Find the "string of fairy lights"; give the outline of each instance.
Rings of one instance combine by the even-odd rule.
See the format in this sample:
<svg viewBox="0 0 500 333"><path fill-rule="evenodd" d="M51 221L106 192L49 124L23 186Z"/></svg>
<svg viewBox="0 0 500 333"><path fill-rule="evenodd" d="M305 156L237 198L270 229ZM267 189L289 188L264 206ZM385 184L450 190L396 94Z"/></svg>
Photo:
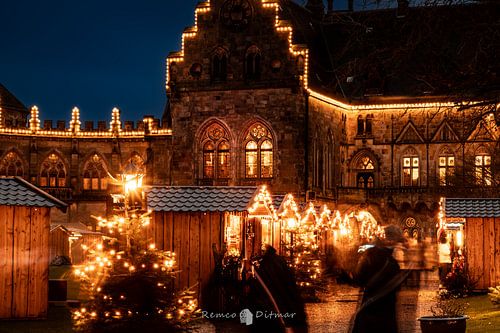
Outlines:
<svg viewBox="0 0 500 333"><path fill-rule="evenodd" d="M111 325L130 320L149 318L165 321L173 326L178 326L199 314L198 302L195 292L188 290L177 292L175 288L175 281L178 274L176 252L159 250L154 243L149 242L143 229L150 224L151 212L130 208L127 199L130 194L139 190L137 176L129 177L123 177L123 194L114 196L124 198L124 207L116 210L111 218L95 217L97 225L106 231L104 239L93 246L83 246L87 259L83 264L74 267L74 274L81 281L82 289L89 297L82 307L72 312L75 328L82 331L91 331L97 325ZM149 299L144 299L142 293L150 289Z"/></svg>

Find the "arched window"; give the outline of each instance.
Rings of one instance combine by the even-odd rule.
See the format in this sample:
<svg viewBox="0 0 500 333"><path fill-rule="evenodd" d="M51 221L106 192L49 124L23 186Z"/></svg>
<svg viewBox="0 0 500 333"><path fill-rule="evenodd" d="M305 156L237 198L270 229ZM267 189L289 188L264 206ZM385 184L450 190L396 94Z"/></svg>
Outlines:
<svg viewBox="0 0 500 333"><path fill-rule="evenodd" d="M97 154L93 154L85 164L84 168L83 177L83 190L99 191L106 190L108 186L108 173L104 162L102 158Z"/></svg>
<svg viewBox="0 0 500 333"><path fill-rule="evenodd" d="M42 187L66 187L66 177L67 175L65 166L61 158L57 154L51 153L45 160L42 164L40 174L40 181L39 185Z"/></svg>
<svg viewBox="0 0 500 333"><path fill-rule="evenodd" d="M491 159L491 155L484 147L480 147L475 154L475 181L477 185L491 186L493 177L492 178Z"/></svg>
<svg viewBox="0 0 500 333"><path fill-rule="evenodd" d="M212 80L215 81L225 81L227 78L227 72L228 58L227 53L223 48L219 47L214 53L212 57Z"/></svg>
<svg viewBox="0 0 500 333"><path fill-rule="evenodd" d="M366 151L362 151L355 156L353 160L353 164L352 168L356 177L356 186L359 188L375 188L375 163L373 159Z"/></svg>
<svg viewBox="0 0 500 333"><path fill-rule="evenodd" d="M438 159L438 166L439 186L447 186L451 185L452 179L455 173L455 158L452 151L446 148L441 150Z"/></svg>
<svg viewBox="0 0 500 333"><path fill-rule="evenodd" d="M247 79L251 80L255 80L260 78L261 68L261 57L260 50L255 46L251 46L247 51L245 59L245 75Z"/></svg>
<svg viewBox="0 0 500 333"><path fill-rule="evenodd" d="M272 178L274 171L274 150L272 134L270 132L266 127L260 124L255 124L250 129L245 139L245 178Z"/></svg>
<svg viewBox="0 0 500 333"><path fill-rule="evenodd" d="M409 148L403 153L402 162L402 186L419 186L419 179L420 166L418 154L415 149Z"/></svg>
<svg viewBox="0 0 500 333"><path fill-rule="evenodd" d="M15 176L24 177L24 166L21 157L15 152L8 152L0 162L0 176Z"/></svg>
<svg viewBox="0 0 500 333"><path fill-rule="evenodd" d="M230 178L231 170L230 145L229 133L220 125L215 123L209 126L202 137L203 171L203 178L208 179L226 179Z"/></svg>

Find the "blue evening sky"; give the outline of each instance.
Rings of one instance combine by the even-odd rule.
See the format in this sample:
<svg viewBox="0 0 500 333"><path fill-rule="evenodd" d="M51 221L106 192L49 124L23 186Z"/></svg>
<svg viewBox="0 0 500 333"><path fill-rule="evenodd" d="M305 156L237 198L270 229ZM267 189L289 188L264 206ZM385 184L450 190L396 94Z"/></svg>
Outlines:
<svg viewBox="0 0 500 333"><path fill-rule="evenodd" d="M0 81L27 106L38 105L41 119L69 120L72 106L80 107L82 120L109 120L114 105L122 109L122 120L140 120L145 113L161 117L166 99L165 92L165 59L169 52L179 49L182 30L194 23L194 10L197 0L92 0L77 1L70 0L5 0L0 5ZM306 0L297 0L299 4Z"/></svg>

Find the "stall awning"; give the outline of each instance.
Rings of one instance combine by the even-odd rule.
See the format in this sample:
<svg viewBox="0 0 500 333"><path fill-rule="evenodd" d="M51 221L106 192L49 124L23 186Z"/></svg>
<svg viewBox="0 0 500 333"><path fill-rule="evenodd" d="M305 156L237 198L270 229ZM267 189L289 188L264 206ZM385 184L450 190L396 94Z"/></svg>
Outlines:
<svg viewBox="0 0 500 333"><path fill-rule="evenodd" d="M163 187L152 187L146 189L148 209L158 212L246 212L248 206L258 191L258 187L172 187L167 186Z"/></svg>
<svg viewBox="0 0 500 333"><path fill-rule="evenodd" d="M479 198L475 199L463 198L446 198L444 201L445 218L500 218L500 198Z"/></svg>

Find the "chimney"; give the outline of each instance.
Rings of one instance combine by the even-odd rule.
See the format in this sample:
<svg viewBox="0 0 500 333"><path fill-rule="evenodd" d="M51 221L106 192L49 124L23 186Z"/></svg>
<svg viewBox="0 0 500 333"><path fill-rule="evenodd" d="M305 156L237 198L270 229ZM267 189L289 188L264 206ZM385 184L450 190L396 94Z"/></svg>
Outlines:
<svg viewBox="0 0 500 333"><path fill-rule="evenodd" d="M329 14L333 12L333 0L328 0L327 3L328 5L327 10L327 14Z"/></svg>
<svg viewBox="0 0 500 333"><path fill-rule="evenodd" d="M354 0L348 0L348 11L352 12L354 9Z"/></svg>

